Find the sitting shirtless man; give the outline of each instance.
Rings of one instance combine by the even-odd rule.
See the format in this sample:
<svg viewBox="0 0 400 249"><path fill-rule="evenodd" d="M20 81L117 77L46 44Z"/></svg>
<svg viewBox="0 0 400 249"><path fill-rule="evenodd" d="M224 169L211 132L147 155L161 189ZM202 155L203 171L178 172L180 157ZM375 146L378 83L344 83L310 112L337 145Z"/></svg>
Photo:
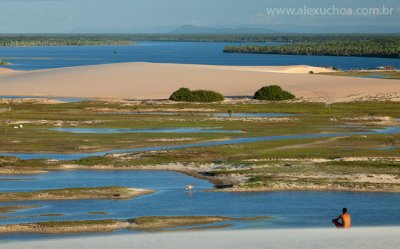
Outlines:
<svg viewBox="0 0 400 249"><path fill-rule="evenodd" d="M338 228L344 228L346 229L351 228L351 215L347 212L347 208L343 208L342 210L342 214L338 217L337 218L332 220L332 223ZM339 221L340 219L341 221L341 222Z"/></svg>

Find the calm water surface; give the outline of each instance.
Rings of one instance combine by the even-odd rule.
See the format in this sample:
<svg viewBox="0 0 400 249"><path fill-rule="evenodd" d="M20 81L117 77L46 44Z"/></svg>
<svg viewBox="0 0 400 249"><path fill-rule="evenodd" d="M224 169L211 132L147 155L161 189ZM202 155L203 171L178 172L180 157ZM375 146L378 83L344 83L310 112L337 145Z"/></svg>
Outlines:
<svg viewBox="0 0 400 249"><path fill-rule="evenodd" d="M389 150L393 150L400 149L400 146L385 146L387 147L381 147L376 149L378 150L385 151Z"/></svg>
<svg viewBox="0 0 400 249"><path fill-rule="evenodd" d="M155 115L176 116L183 115L197 116L201 116L222 117L248 117L252 118L257 117L282 117L297 116L300 114L280 113L234 113L230 114L226 113L214 113L192 112L104 112L100 114L104 114L123 115Z"/></svg>
<svg viewBox="0 0 400 249"><path fill-rule="evenodd" d="M29 96L16 96L0 95L0 99L41 99L45 98L46 99L58 101L66 103L71 103L84 101L91 100L90 98L70 98L60 97L62 98L56 97L47 97Z"/></svg>
<svg viewBox="0 0 400 249"><path fill-rule="evenodd" d="M354 226L400 225L400 194L390 193L315 192L298 192L235 193L213 192L203 191L214 187L207 181L193 178L176 172L160 171L59 171L33 176L13 176L12 178L20 177L27 180L21 181L0 181L0 192L30 191L48 189L80 187L120 186L154 189L156 193L128 200L90 200L68 201L33 201L2 203L0 205L23 204L34 204L42 207L7 214L0 220L0 224L57 220L101 219L114 218L122 219L142 216L161 215L220 215L233 217L254 216L273 216L273 220L264 220L240 222L235 222L235 228L262 228L325 227L331 226L330 221L344 206L348 207L353 217ZM190 193L185 191L184 185L193 184L197 185L197 190ZM61 217L45 217L37 215L50 213L57 214L65 214ZM88 215L94 211L108 212L106 215ZM4 179L10 176L0 176Z"/></svg>
<svg viewBox="0 0 400 249"><path fill-rule="evenodd" d="M234 113L230 114L226 113L213 113L208 115L215 117L247 117L251 118L258 117L285 117L294 116L298 116L298 114L279 113Z"/></svg>
<svg viewBox="0 0 400 249"><path fill-rule="evenodd" d="M391 76L383 75L366 75L364 76L353 76L355 77L366 78L381 79L389 79L390 77Z"/></svg>
<svg viewBox="0 0 400 249"><path fill-rule="evenodd" d="M49 128L48 130L54 131L65 132L80 134L104 134L127 133L243 133L243 130L225 130L218 127L205 127L201 128L191 127L181 127L177 128L157 128L145 129L123 128Z"/></svg>
<svg viewBox="0 0 400 249"><path fill-rule="evenodd" d="M326 66L333 66L345 69L356 69L361 68L368 69L383 65L393 65L400 69L400 59L394 58L343 57L337 56L310 56L247 54L235 54L223 53L223 47L227 45L256 44L254 43L191 42L140 42L136 45L130 46L98 46L24 47L4 47L0 48L0 57L4 60L11 62L13 64L7 67L14 69L27 70L50 68L100 64L122 62L148 62L171 63L203 64L216 65L299 65ZM282 43L255 43L257 44L280 45Z"/></svg>

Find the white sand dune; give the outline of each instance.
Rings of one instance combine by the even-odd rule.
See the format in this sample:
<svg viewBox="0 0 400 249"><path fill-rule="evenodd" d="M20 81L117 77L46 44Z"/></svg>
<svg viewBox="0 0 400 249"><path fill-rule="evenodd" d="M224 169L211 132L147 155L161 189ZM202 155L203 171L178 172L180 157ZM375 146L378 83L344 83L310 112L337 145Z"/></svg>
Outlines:
<svg viewBox="0 0 400 249"><path fill-rule="evenodd" d="M292 92L298 97L311 101L335 102L375 98L382 100L395 100L400 99L400 80L371 79L308 74L308 71L323 71L328 69L305 66L273 67L210 66L205 65L170 64L148 63L118 63L100 65L29 71L0 75L0 95L26 95L64 97L87 97L94 98L167 99L172 92L181 87L188 87L192 89L208 89L218 91L227 96L252 96L256 90L265 85L277 84Z"/></svg>
<svg viewBox="0 0 400 249"><path fill-rule="evenodd" d="M0 75L14 73L18 72L18 71L6 68L1 68L0 66Z"/></svg>
<svg viewBox="0 0 400 249"><path fill-rule="evenodd" d="M145 249L155 249L159 248L166 249L250 249L264 248L285 249L335 249L339 248L346 249L364 249L368 248L381 249L385 248L390 249L394 249L399 248L399 241L400 227L377 227L375 228L360 228L349 230L325 229L283 229L271 230L215 231L184 233L160 233L125 235L114 235L82 237L78 238L44 240L5 242L0 243L0 248L15 249L79 249L83 248L92 249L107 249L111 248L126 249L136 248Z"/></svg>

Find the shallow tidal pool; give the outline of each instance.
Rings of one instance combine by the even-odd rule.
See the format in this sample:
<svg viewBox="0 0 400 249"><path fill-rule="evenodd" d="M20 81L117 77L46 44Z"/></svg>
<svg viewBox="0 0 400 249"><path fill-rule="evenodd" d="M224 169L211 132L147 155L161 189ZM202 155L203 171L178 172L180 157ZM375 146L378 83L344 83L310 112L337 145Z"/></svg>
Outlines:
<svg viewBox="0 0 400 249"><path fill-rule="evenodd" d="M233 226L226 229L279 228L316 227L331 227L331 219L338 215L342 207L346 206L352 215L354 226L371 226L400 225L400 193L319 192L305 191L271 192L243 193L206 191L214 187L209 181L194 178L180 173L168 171L127 170L79 170L77 171L57 171L27 177L26 175L14 176L0 176L0 192L20 192L50 189L85 187L118 186L151 189L157 190L154 194L142 196L129 200L85 200L2 202L0 206L21 205L34 205L39 207L1 214L0 224L13 224L17 223L62 220L113 219L125 219L144 216L213 216L242 217L269 216L273 219L247 221L235 221L231 222ZM196 185L196 190L188 192L183 187L188 184ZM48 214L58 214L57 216Z"/></svg>

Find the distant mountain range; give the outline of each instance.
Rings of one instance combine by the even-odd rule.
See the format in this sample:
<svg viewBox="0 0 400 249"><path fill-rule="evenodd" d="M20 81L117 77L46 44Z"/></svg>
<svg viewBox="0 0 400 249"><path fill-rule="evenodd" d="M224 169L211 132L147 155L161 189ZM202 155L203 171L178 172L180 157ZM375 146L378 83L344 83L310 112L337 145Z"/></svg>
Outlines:
<svg viewBox="0 0 400 249"><path fill-rule="evenodd" d="M256 34L289 33L382 33L400 33L400 26L366 25L343 25L305 26L285 24L271 24L266 28L267 25L261 26L262 25L234 26L229 27L223 26L207 26L185 25L177 27L173 26L138 27L126 28L117 28L89 27L71 30L71 33L119 33L162 34Z"/></svg>
<svg viewBox="0 0 400 249"><path fill-rule="evenodd" d="M184 25L177 28L170 32L170 33L175 34L242 34L263 33L278 33L276 32L278 31L266 28L242 27L227 28L221 27L205 27L190 25Z"/></svg>
<svg viewBox="0 0 400 249"><path fill-rule="evenodd" d="M168 33L175 34L260 34L283 33L400 33L400 28L396 26L392 26L370 25L351 25L319 26L307 26L287 25L284 24L280 25L273 25L273 29L261 27L248 27L244 26L240 27L206 27L190 25L184 25L174 29Z"/></svg>

